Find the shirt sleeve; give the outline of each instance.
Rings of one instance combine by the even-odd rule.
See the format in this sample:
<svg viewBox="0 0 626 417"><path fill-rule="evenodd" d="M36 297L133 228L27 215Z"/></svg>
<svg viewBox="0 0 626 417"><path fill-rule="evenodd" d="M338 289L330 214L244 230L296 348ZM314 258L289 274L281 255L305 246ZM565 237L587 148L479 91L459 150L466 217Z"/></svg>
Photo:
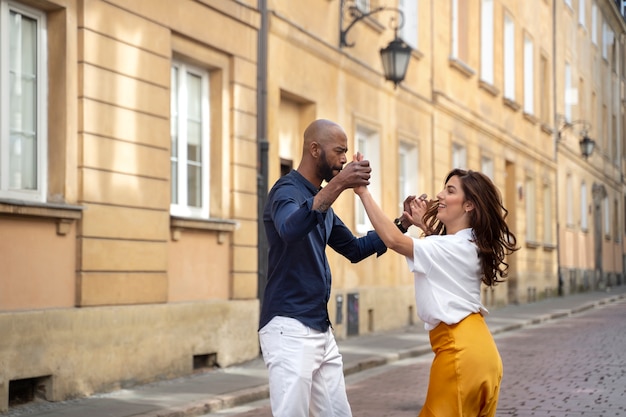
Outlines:
<svg viewBox="0 0 626 417"><path fill-rule="evenodd" d="M314 197L312 196L299 203L295 197L301 193L294 187L289 187L285 186L276 192L271 203L270 213L278 233L282 240L288 243L296 242L306 237L311 230L318 224L324 221L325 213L311 209Z"/></svg>
<svg viewBox="0 0 626 417"><path fill-rule="evenodd" d="M431 268L433 262L432 249L432 245L427 240L427 238L420 239L416 238L413 238L413 258L406 257L408 266L411 272L422 274L424 275L428 273Z"/></svg>
<svg viewBox="0 0 626 417"><path fill-rule="evenodd" d="M375 253L380 256L386 252L387 248L383 242L375 231L370 231L364 236L358 237L354 236L351 230L341 221L339 217L334 216L333 229L328 244L336 251L354 263L358 262Z"/></svg>

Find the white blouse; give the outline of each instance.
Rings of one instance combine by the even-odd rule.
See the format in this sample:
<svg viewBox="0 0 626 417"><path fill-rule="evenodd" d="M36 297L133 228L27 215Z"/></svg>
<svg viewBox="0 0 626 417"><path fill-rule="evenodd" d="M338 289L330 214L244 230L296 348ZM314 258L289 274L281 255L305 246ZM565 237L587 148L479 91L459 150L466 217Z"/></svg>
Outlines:
<svg viewBox="0 0 626 417"><path fill-rule="evenodd" d="M451 325L459 322L472 313L488 314L487 310L480 301L480 294L482 273L477 246L472 242L473 232L471 227L460 231L453 235L433 235L420 239L414 238L413 253L413 259L406 257L410 271L414 273L416 304L419 318L424 321L426 330L432 330L441 322Z"/></svg>

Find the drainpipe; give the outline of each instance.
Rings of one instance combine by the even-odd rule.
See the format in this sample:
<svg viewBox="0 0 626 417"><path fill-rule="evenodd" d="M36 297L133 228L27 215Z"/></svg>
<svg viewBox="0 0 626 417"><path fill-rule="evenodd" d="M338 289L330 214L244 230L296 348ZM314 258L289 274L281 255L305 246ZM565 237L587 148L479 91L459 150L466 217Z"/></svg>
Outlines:
<svg viewBox="0 0 626 417"><path fill-rule="evenodd" d="M560 206L559 193L559 181L558 158L558 136L559 124L557 109L557 88L556 84L557 80L557 7L557 0L553 0L552 5L553 21L552 34L553 38L552 47L553 64L552 68L553 112L554 130L553 135L555 168L556 172L555 194L556 208L556 234L557 256L558 295L563 296L563 279L561 271L561 257L560 226L561 218L559 210Z"/></svg>
<svg viewBox="0 0 626 417"><path fill-rule="evenodd" d="M257 152L258 156L257 167L257 212L258 218L257 225L258 247L257 255L258 259L258 285L257 294L261 304L267 280L267 262L268 245L263 222L263 210L267 199L268 185L268 157L269 143L267 137L267 91L268 19L267 0L258 0L258 7L261 17L261 26L258 34L257 83Z"/></svg>

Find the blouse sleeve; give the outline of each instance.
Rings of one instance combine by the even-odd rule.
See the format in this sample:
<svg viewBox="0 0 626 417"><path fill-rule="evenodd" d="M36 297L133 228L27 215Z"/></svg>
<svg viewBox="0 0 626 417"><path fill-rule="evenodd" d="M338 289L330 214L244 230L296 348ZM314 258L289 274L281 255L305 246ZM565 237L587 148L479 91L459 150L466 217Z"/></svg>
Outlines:
<svg viewBox="0 0 626 417"><path fill-rule="evenodd" d="M413 238L413 258L406 257L410 272L426 275L432 267L433 259L432 252L433 246L428 238L419 239L417 238Z"/></svg>

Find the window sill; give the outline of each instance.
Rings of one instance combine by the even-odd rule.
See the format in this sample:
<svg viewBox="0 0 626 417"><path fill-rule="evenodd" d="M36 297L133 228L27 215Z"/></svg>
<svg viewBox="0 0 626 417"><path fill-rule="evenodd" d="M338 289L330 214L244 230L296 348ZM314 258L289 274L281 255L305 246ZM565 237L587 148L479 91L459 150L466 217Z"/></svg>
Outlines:
<svg viewBox="0 0 626 417"><path fill-rule="evenodd" d="M513 100L513 99L504 97L503 100L504 105L505 105L510 108L514 111L516 112L520 110L521 106L521 105Z"/></svg>
<svg viewBox="0 0 626 417"><path fill-rule="evenodd" d="M525 119L534 125L536 125L539 121L537 117L530 113L524 112L523 111L523 115Z"/></svg>
<svg viewBox="0 0 626 417"><path fill-rule="evenodd" d="M530 249L535 249L540 247L542 245L538 242L527 240L526 243L526 247Z"/></svg>
<svg viewBox="0 0 626 417"><path fill-rule="evenodd" d="M498 96L500 93L499 89L495 87L495 86L488 82L483 80L479 80L479 87L493 96Z"/></svg>
<svg viewBox="0 0 626 417"><path fill-rule="evenodd" d="M553 251L557 248L556 244L550 243L544 243L543 246L544 251L549 252Z"/></svg>
<svg viewBox="0 0 626 417"><path fill-rule="evenodd" d="M10 199L0 199L0 215L5 215L19 217L52 219L57 223L57 235L66 235L69 231L70 227L73 222L82 218L83 207L74 205L53 203L44 203Z"/></svg>
<svg viewBox="0 0 626 417"><path fill-rule="evenodd" d="M554 129L548 124L544 122L542 122L540 126L542 131L547 134L551 135L554 133Z"/></svg>
<svg viewBox="0 0 626 417"><path fill-rule="evenodd" d="M183 229L191 230L218 231L218 242L223 244L224 234L227 233L232 233L237 229L239 225L236 221L219 219L201 219L177 217L172 216L170 219L171 234L172 240L176 241L180 240Z"/></svg>
<svg viewBox="0 0 626 417"><path fill-rule="evenodd" d="M463 75L467 78L468 78L472 77L475 73L475 71L470 67L466 64L457 58L451 57L449 59L449 66L457 70Z"/></svg>

